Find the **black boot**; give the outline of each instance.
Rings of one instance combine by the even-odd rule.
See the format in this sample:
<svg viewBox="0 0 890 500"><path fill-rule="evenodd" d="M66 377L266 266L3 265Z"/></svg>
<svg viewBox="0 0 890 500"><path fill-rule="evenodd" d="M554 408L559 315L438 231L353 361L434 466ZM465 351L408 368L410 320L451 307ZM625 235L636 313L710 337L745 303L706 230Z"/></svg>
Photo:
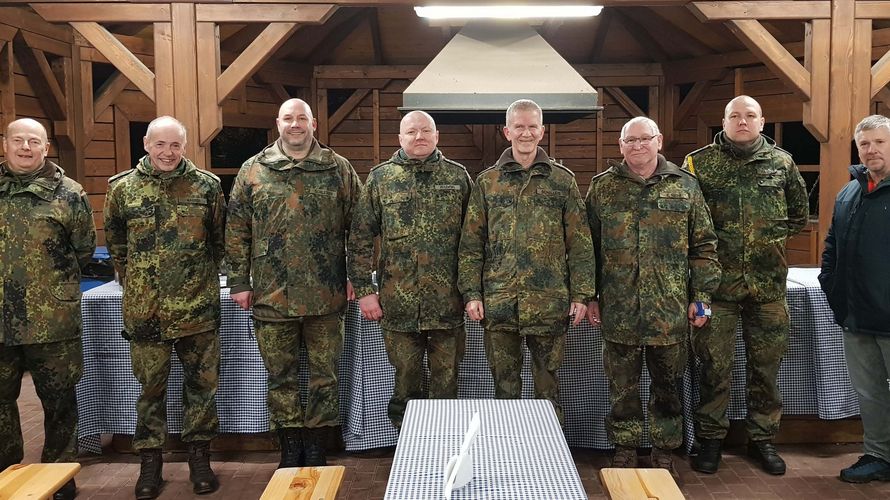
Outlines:
<svg viewBox="0 0 890 500"><path fill-rule="evenodd" d="M190 474L190 480L193 484L193 492L196 494L207 494L216 491L219 487L219 482L210 465L210 456L209 441L196 441L188 444L188 449L189 455L188 462Z"/></svg>
<svg viewBox="0 0 890 500"><path fill-rule="evenodd" d="M53 500L73 500L76 496L76 487L75 480L72 478L67 482L63 485L53 495Z"/></svg>
<svg viewBox="0 0 890 500"><path fill-rule="evenodd" d="M722 439L699 439L700 448L697 456L693 457L691 461L691 466L693 470L705 473L712 474L717 472L721 459Z"/></svg>
<svg viewBox="0 0 890 500"><path fill-rule="evenodd" d="M296 428L283 428L278 430L281 454L281 459L278 468L301 467L304 465L303 448L303 443L300 436L300 429Z"/></svg>
<svg viewBox="0 0 890 500"><path fill-rule="evenodd" d="M325 466L327 465L324 447L321 441L321 429L315 429L303 428L303 439L305 446L305 466Z"/></svg>
<svg viewBox="0 0 890 500"><path fill-rule="evenodd" d="M162 468L163 462L161 449L144 449L140 451L141 463L140 474L135 487L135 496L137 500L150 500L158 497L162 483Z"/></svg>
<svg viewBox="0 0 890 500"><path fill-rule="evenodd" d="M786 471L786 465L784 461L779 455L774 445L768 440L763 441L749 441L747 451L749 456L759 462L764 471L773 475L783 475Z"/></svg>

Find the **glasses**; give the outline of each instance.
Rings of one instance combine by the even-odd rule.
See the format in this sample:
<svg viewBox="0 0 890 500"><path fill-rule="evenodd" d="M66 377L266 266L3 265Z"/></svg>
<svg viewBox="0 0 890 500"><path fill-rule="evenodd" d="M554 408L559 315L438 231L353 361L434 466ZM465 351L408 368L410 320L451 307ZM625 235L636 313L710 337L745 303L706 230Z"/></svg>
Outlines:
<svg viewBox="0 0 890 500"><path fill-rule="evenodd" d="M654 140L659 136L645 136L643 137L632 137L622 138L621 140L625 145L632 146L638 145L647 146Z"/></svg>

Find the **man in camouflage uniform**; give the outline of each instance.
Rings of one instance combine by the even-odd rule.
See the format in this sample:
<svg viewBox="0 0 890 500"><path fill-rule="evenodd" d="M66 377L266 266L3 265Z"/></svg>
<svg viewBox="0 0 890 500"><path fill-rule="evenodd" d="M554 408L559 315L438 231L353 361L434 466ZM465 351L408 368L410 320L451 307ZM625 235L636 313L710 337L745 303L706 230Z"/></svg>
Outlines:
<svg viewBox="0 0 890 500"><path fill-rule="evenodd" d="M307 103L297 98L283 102L276 121L280 138L244 163L233 185L226 231L226 252L232 298L244 309L252 308L258 346L268 373L268 400L272 429L278 432L282 452L279 467L314 466L327 464L320 437L339 422L337 365L342 345L341 321L349 299L355 298L346 275L346 242L354 206L361 192L360 182L349 161L317 142L313 135L317 124ZM306 410L301 407L298 378L300 346L307 348L309 380Z"/></svg>
<svg viewBox="0 0 890 500"><path fill-rule="evenodd" d="M46 159L49 146L46 129L33 119L20 119L8 124L3 141L4 162L0 163L0 302L3 316L0 322L0 471L21 461L24 453L17 401L24 371L29 371L45 412L44 425L45 442L41 462L73 462L77 454L77 412L75 387L82 374L80 287L81 269L89 262L95 249L96 237L91 208L82 186L66 176L61 167ZM55 499L75 498L76 488L73 478L54 495Z"/></svg>
<svg viewBox="0 0 890 500"><path fill-rule="evenodd" d="M182 156L186 145L186 130L180 122L168 115L150 122L143 143L147 153L134 168L113 176L109 181L104 214L107 245L123 287L124 336L129 340L134 374L143 388L137 403L137 424L132 446L141 453L141 471L135 487L136 499L157 498L161 486L162 452L166 437L167 382L171 359L171 349L175 350L183 368L183 401L184 411L182 439L188 445L190 477L195 494L216 492L218 481L210 467L209 446L218 429L215 396L218 384L220 307L218 273L223 254L225 203L219 179Z"/></svg>
<svg viewBox="0 0 890 500"><path fill-rule="evenodd" d="M479 173L472 192L462 233L459 254L459 286L470 318L482 322L487 357L494 380L496 398L521 398L521 343L524 338L531 355L536 398L550 399L561 422L563 417L559 400L557 371L562 362L569 315L574 314L574 325L580 323L594 294L594 258L584 205L572 172L548 156L538 145L544 134L542 109L531 100L519 100L510 105L506 113L505 136L511 143L494 166Z"/></svg>
<svg viewBox="0 0 890 500"><path fill-rule="evenodd" d="M760 105L749 96L739 96L730 101L725 108L722 131L716 135L713 143L689 154L685 161L685 167L696 175L710 209L718 241L718 258L723 270L720 286L713 296L713 315L707 327L692 331L692 347L701 364L701 401L696 413L696 435L701 447L691 465L696 471L715 473L720 463L722 442L729 428L727 415L737 322L741 316L747 359L747 410L746 427L749 440L748 452L769 474L782 475L786 467L772 443L780 423L782 404L777 382L779 366L787 345L790 321L786 300L787 267L785 241L804 227L808 218L808 202L805 184L791 156L760 133L765 123Z"/></svg>
<svg viewBox="0 0 890 500"><path fill-rule="evenodd" d="M367 320L380 321L389 360L396 372L394 390L388 409L389 419L400 429L408 399L423 398L423 357L427 354L430 374L430 398L456 398L458 369L465 347L464 315L462 298L457 288L457 254L461 228L472 185L469 175L463 166L446 158L437 148L438 132L431 116L422 111L412 111L401 120L399 138L400 149L387 161L373 168L356 209L350 239L350 273L362 313ZM376 269L380 290L379 300L371 282L371 269ZM374 239L381 237L379 264L374 264Z"/></svg>
<svg viewBox="0 0 890 500"><path fill-rule="evenodd" d="M655 122L645 117L636 117L627 122L622 129L619 146L625 161L610 163L610 168L593 178L585 200L597 262L597 299L588 305L588 318L592 324L602 323L604 343L603 362L610 389L611 410L606 420L607 432L616 449L612 467L637 467L637 452L645 423L639 392L643 355L651 378L648 412L652 447L651 460L653 467L666 468L676 475L671 454L683 442L683 410L678 391L687 362L687 326L702 327L707 321L707 316L696 314L696 301L706 310L720 281L720 272L716 251L717 241L706 204L694 176L668 161L661 155L662 137Z"/></svg>

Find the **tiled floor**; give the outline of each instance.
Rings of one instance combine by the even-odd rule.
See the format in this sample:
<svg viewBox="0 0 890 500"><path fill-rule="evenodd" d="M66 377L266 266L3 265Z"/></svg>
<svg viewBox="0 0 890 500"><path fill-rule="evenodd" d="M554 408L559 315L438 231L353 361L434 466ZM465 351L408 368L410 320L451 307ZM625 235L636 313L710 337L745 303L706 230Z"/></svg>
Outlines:
<svg viewBox="0 0 890 500"><path fill-rule="evenodd" d="M861 445L843 445L779 446L788 466L786 476L775 477L765 474L746 459L742 448L731 448L725 451L720 471L714 475L699 474L691 470L683 457L676 457L683 493L690 499L890 499L890 483L873 483L865 485L853 485L841 482L836 476L840 469L855 462L860 453ZM221 487L217 493L199 498L251 500L259 498L280 459L277 452L215 452L213 458L213 467L220 479ZM139 470L138 456L119 453L107 447L102 456L86 456L81 458L82 468L77 477L79 499L116 499L133 498L133 489ZM381 499L384 495L394 450L382 449L358 454L341 452L329 458L331 464L345 465L346 472L338 499L361 500ZM42 411L29 376L25 377L19 403L26 449L25 463L38 461L43 440ZM188 478L188 470L185 453L167 453L164 457L164 486L160 499L181 499L194 498ZM573 452L581 479L590 498L606 498L598 480L598 469L608 465L608 454L577 448Z"/></svg>

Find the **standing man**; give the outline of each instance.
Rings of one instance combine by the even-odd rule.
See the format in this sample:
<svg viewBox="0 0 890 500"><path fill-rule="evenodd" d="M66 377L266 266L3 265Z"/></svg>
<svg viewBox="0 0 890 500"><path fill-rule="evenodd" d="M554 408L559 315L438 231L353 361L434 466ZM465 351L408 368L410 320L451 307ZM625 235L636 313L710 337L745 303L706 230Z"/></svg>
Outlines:
<svg viewBox="0 0 890 500"><path fill-rule="evenodd" d="M609 437L616 447L612 467L637 468L637 452L646 423L639 393L640 377L644 355L651 380L648 410L652 447L651 466L667 469L673 473L672 454L683 442L683 410L678 391L687 362L687 333L689 325L698 328L706 324L711 295L721 282L716 250L717 242L706 203L693 175L668 161L661 155L662 137L656 123L647 117L635 117L623 125L619 145L624 161L611 163L610 168L592 180L586 199L587 212L596 256L597 298L587 306L590 324L602 324L604 342L603 359L605 373L609 381L611 410L605 422Z"/></svg>
<svg viewBox="0 0 890 500"><path fill-rule="evenodd" d="M423 398L423 357L427 354L430 374L429 396L433 398L457 398L458 366L465 350L464 314L462 298L457 287L457 255L461 229L472 185L469 175L463 166L446 158L437 148L439 134L433 118L423 111L412 111L403 117L398 138L401 148L387 161L372 169L356 209L350 239L350 272L363 316L370 321L380 321L389 360L395 369L394 391L388 406L389 417L395 427L400 428L408 400ZM380 235L380 260L374 265L374 239ZM371 270L376 270L380 291L379 300L371 281Z"/></svg>
<svg viewBox="0 0 890 500"><path fill-rule="evenodd" d="M692 459L692 469L707 473L716 473L721 457L722 443L730 424L726 414L729 401L736 326L741 316L746 351L747 415L748 454L769 474L784 475L786 467L772 442L779 428L783 403L777 385L778 370L787 345L790 321L786 299L787 264L785 246L787 239L802 230L808 219L808 200L805 184L790 154L777 147L771 139L761 134L765 122L759 102L745 95L733 99L726 105L722 131L716 135L713 143L689 154L685 160L686 168L696 175L710 209L718 242L718 258L722 268L721 284L713 297L713 315L709 324L692 332L692 347L701 364L701 400L696 412L696 437L701 446L698 455Z"/></svg>
<svg viewBox="0 0 890 500"><path fill-rule="evenodd" d="M853 179L838 193L831 225L826 238L819 281L826 294L837 323L844 328L844 350L851 382L858 396L863 427L864 454L856 463L840 472L840 479L854 483L866 483L873 480L890 481L890 388L890 264L887 259L890 254L890 135L890 117L873 115L863 119L856 127L854 135L861 164L849 168Z"/></svg>
<svg viewBox="0 0 890 500"><path fill-rule="evenodd" d="M76 386L82 374L80 287L81 269L89 263L95 249L96 236L91 207L82 186L66 176L61 167L45 159L50 147L46 130L37 120L20 119L8 124L3 141L4 162L0 163L0 304L3 310L0 325L0 471L21 461L24 453L17 401L24 371L29 371L44 410L45 441L41 462L73 462L77 454L77 423ZM54 499L72 499L77 493L73 478L54 494Z"/></svg>
<svg viewBox="0 0 890 500"><path fill-rule="evenodd" d="M150 123L143 141L146 154L133 168L110 178L104 213L107 245L123 287L124 336L129 340L134 374L143 388L137 403L137 423L132 447L140 452L141 467L135 490L136 499L149 499L158 497L162 481L162 451L167 435L166 394L172 349L176 352L183 368L183 419L182 440L188 445L190 478L195 494L215 492L220 484L210 466L210 441L219 431L215 397L218 383L220 307L218 270L223 257L225 204L219 179L182 156L186 146L186 128L171 116L161 116Z"/></svg>
<svg viewBox="0 0 890 500"><path fill-rule="evenodd" d="M281 138L244 163L233 185L226 234L228 277L233 300L246 310L252 308L258 346L268 373L268 400L272 429L278 431L281 447L281 467L327 465L321 438L325 429L338 425L339 417L337 365L342 345L342 315L354 295L346 273L346 242L354 206L360 194L360 182L349 161L317 141L313 135L317 125L308 104L298 98L282 103L276 123ZM301 407L299 389L299 355L301 344L307 349L309 380L306 410Z"/></svg>
<svg viewBox="0 0 890 500"><path fill-rule="evenodd" d="M494 379L496 398L521 398L522 342L524 338L531 355L536 398L549 399L562 423L557 371L562 362L569 315L574 314L574 325L579 324L594 296L594 258L584 205L572 172L548 156L538 145L544 135L542 110L534 101L522 99L512 103L507 110L504 135L511 144L494 166L480 172L472 192L463 229L459 255L459 286L470 318L482 322L487 359Z"/></svg>

